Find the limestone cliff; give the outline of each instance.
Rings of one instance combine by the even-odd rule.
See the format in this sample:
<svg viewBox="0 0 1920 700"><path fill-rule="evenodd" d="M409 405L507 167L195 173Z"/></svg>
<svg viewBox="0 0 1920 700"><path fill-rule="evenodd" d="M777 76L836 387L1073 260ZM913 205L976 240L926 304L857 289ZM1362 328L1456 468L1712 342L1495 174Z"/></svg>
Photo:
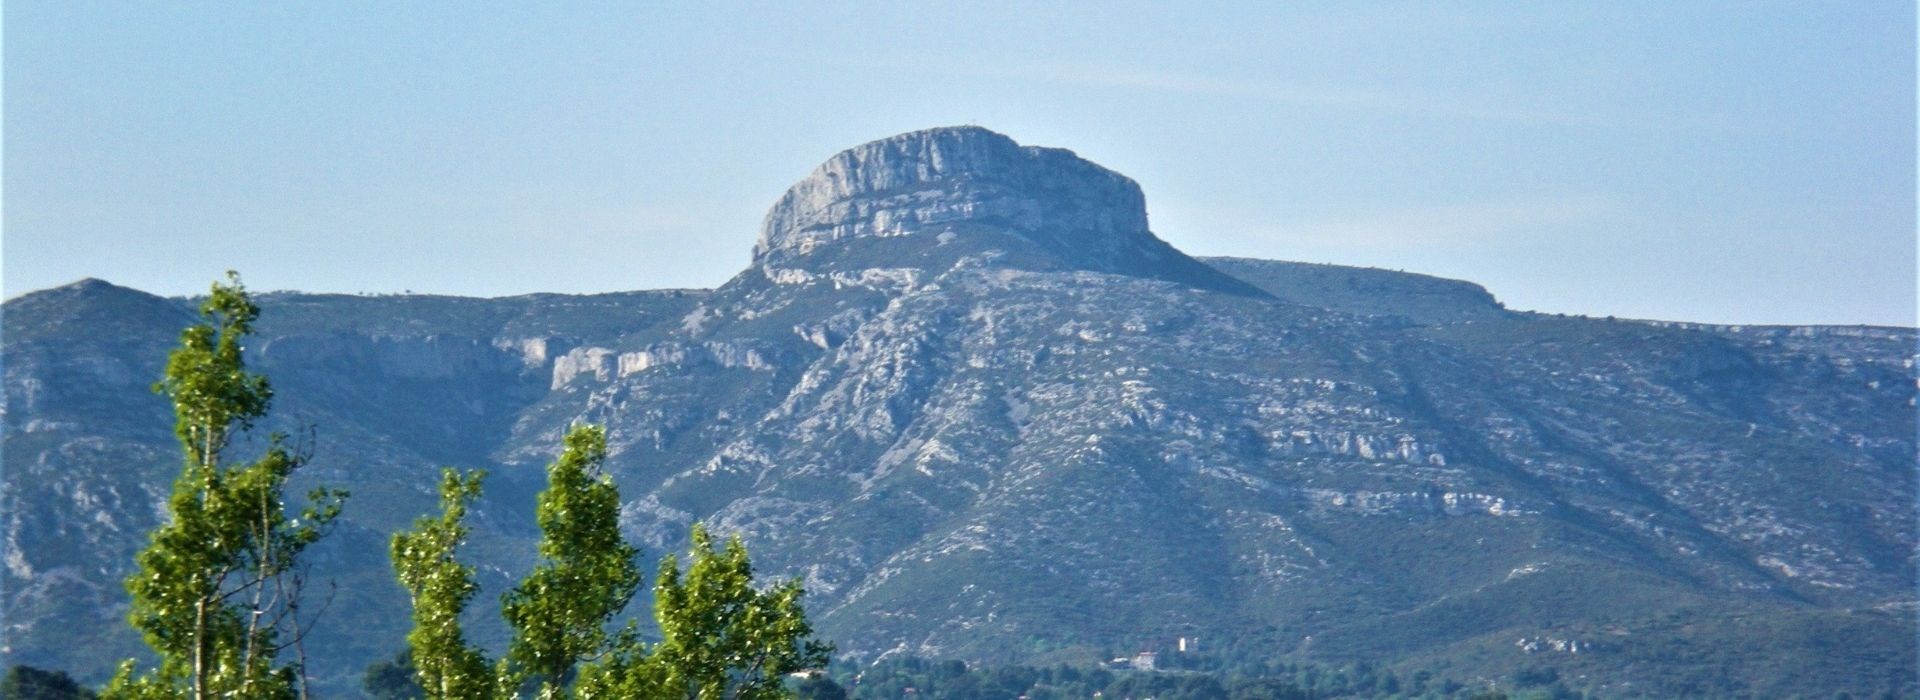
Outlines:
<svg viewBox="0 0 1920 700"><path fill-rule="evenodd" d="M770 208L754 251L755 265L778 270L810 267L808 257L820 249L849 240L913 237L925 247L944 245L959 238L1011 234L1042 253L1047 266L1165 279L1241 294L1265 294L1186 256L1154 235L1149 229L1145 198L1136 182L1063 149L1023 146L1004 135L979 127L946 127L906 133L851 148L834 155L790 189Z"/></svg>

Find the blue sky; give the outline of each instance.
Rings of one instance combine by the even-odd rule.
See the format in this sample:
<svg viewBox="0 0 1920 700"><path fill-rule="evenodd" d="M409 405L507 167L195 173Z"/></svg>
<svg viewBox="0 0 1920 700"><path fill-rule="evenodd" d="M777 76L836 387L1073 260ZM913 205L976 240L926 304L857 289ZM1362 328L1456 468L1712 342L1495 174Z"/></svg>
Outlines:
<svg viewBox="0 0 1920 700"><path fill-rule="evenodd" d="M1064 147L1139 180L1156 232L1184 251L1404 269L1480 282L1515 309L1719 322L1915 324L1915 21L1912 3L1280 3L1210 4L1050 3L1040 10L1011 4L783 3L650 7L637 3L100 3L11 1L4 6L4 290L7 297L89 276L169 295L198 291L227 268L241 269L253 288L492 295L715 286L745 266L762 214L785 188L838 149L906 130L976 122L1030 144Z"/></svg>

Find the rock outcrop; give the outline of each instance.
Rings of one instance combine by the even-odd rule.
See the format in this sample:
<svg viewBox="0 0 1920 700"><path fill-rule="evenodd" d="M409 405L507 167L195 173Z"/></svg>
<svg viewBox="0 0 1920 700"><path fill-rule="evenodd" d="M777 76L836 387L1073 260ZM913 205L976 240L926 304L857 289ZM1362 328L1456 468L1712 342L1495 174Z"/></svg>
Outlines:
<svg viewBox="0 0 1920 700"><path fill-rule="evenodd" d="M1052 266L1170 280L1240 294L1263 295L1259 290L1218 272L1169 246L1150 232L1144 196L1136 182L1063 149L1024 146L997 132L971 126L939 128L907 133L857 146L833 156L785 193L768 212L754 252L754 264L791 276L789 269L807 267L806 258L826 246L851 240L916 236L930 248L965 237L1011 234L1042 252Z"/></svg>

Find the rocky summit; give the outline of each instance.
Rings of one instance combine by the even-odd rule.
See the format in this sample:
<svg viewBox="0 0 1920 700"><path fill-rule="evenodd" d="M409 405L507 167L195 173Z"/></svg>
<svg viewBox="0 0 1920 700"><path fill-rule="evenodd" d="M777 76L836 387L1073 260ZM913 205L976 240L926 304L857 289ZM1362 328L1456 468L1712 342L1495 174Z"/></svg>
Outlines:
<svg viewBox="0 0 1920 700"><path fill-rule="evenodd" d="M948 233L960 222L992 222L1058 252L1113 261L1117 251L1134 251L1162 244L1148 231L1144 198L1135 182L1063 150L1023 147L1004 135L972 127L936 129L909 133L855 147L830 158L805 179L793 186L770 210L755 254L756 260L803 255L823 243L850 237Z"/></svg>
<svg viewBox="0 0 1920 700"><path fill-rule="evenodd" d="M907 655L992 662L1085 662L1199 639L1199 652L1241 659L1352 662L1487 681L1549 671L1570 687L1614 697L1914 693L1916 595L1914 328L1714 325L1560 316L1508 310L1477 284L1381 270L1183 255L1150 233L1143 194L1132 181L1063 150L1031 147L972 126L903 134L835 154L772 206L749 268L717 289L498 298L269 293L250 358L276 385L275 428L313 435L314 463L302 478L353 490L341 527L320 546L314 567L341 583L308 651L316 672L349 694L362 667L403 647L406 602L383 556L388 533L432 509L439 466L487 467L493 474L466 555L481 564L484 609L532 562L531 498L566 426L583 420L608 427L625 528L650 557L681 548L694 521L743 536L762 575L804 577L816 627L852 660ZM88 281L7 301L5 321L5 653L10 661L68 669L96 682L140 645L125 623L124 578L178 466L167 403L147 392L192 303ZM479 637L501 641L481 609Z"/></svg>
<svg viewBox="0 0 1920 700"><path fill-rule="evenodd" d="M999 254L1024 253L999 265L1083 270L1165 279L1246 293L1258 292L1172 248L1149 231L1144 197L1136 182L1062 149L1021 146L1008 137L976 126L917 131L861 145L834 155L781 197L769 212L754 251L754 264L777 276L843 261L849 248L899 258L905 250L925 255L927 248L964 240L955 250L1000 247ZM874 239L906 238L887 246Z"/></svg>

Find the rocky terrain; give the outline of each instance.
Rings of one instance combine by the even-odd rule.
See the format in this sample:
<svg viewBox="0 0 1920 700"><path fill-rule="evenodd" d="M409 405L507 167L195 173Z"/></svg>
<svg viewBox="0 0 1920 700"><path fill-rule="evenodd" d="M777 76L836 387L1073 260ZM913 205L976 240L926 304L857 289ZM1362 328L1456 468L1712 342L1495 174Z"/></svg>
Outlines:
<svg viewBox="0 0 1920 700"><path fill-rule="evenodd" d="M481 299L269 293L251 359L276 385L275 428L309 437L316 459L303 478L353 490L344 521L314 563L338 579L315 668L337 688L403 644L404 600L384 561L387 533L430 509L440 464L492 470L473 548L491 601L531 560L531 496L565 426L583 420L608 426L627 530L651 557L678 548L695 520L744 536L763 574L805 577L816 627L853 659L898 655L1044 663L1089 660L1199 637L1219 653L1383 664L1495 680L1521 667L1552 667L1572 686L1622 696L1915 692L1915 330L1871 327L1733 327L1511 312L1475 284L1380 270L1241 259L1192 259L1150 233L1143 194L1132 181L1063 150L1031 147L971 126L902 134L836 154L773 205L747 270L716 290ZM123 579L177 467L167 404L148 391L192 304L89 280L5 303L4 652L9 661L69 669L95 682L139 645L124 623Z"/></svg>

